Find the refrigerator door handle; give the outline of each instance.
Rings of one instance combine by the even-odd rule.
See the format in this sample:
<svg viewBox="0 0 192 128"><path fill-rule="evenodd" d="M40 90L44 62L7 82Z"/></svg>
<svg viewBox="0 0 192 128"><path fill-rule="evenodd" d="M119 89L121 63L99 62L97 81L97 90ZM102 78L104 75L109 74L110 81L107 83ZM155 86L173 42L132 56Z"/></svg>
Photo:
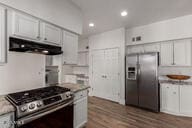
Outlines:
<svg viewBox="0 0 192 128"><path fill-rule="evenodd" d="M138 69L137 67L138 72L137 70L138 75L136 76L140 76L141 75L141 71L140 64L138 64Z"/></svg>

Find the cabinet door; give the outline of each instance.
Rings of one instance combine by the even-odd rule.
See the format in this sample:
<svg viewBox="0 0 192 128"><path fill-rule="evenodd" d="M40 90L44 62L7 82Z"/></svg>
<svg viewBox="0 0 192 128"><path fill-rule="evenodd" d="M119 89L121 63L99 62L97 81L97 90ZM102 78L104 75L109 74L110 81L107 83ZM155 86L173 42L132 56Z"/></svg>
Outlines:
<svg viewBox="0 0 192 128"><path fill-rule="evenodd" d="M173 42L163 42L165 43L161 43L160 48L160 56L161 66L169 66L173 65Z"/></svg>
<svg viewBox="0 0 192 128"><path fill-rule="evenodd" d="M92 78L93 91L93 95L101 98L104 98L106 94L106 90L104 89L106 89L104 85L106 85L105 74L105 50L96 50L92 52L92 76L91 80Z"/></svg>
<svg viewBox="0 0 192 128"><path fill-rule="evenodd" d="M79 52L78 55L78 65L84 66L88 66L88 52Z"/></svg>
<svg viewBox="0 0 192 128"><path fill-rule="evenodd" d="M148 44L144 45L144 52L159 52L160 50L160 44Z"/></svg>
<svg viewBox="0 0 192 128"><path fill-rule="evenodd" d="M174 65L179 66L191 66L191 47L192 49L191 45L191 41L190 39L186 39L184 40L178 40L174 42Z"/></svg>
<svg viewBox="0 0 192 128"><path fill-rule="evenodd" d="M10 113L8 114L7 114L0 116L0 128L14 128L14 124L13 126L14 122L14 113Z"/></svg>
<svg viewBox="0 0 192 128"><path fill-rule="evenodd" d="M174 113L179 113L179 87L178 85L168 84L162 84L161 87L161 104L162 110L163 110Z"/></svg>
<svg viewBox="0 0 192 128"><path fill-rule="evenodd" d="M192 91L192 86L190 85L184 85L180 86L180 112L185 115L192 115L192 97L191 99Z"/></svg>
<svg viewBox="0 0 192 128"><path fill-rule="evenodd" d="M42 23L42 31L41 29L42 33L42 37L43 41L49 43L54 44L61 45L62 30L59 28L50 24L46 23Z"/></svg>
<svg viewBox="0 0 192 128"><path fill-rule="evenodd" d="M15 12L12 13L13 17L12 15L13 23L13 27L12 25L13 29L12 32L14 33L11 33L15 36L17 36L21 37L35 40L39 40L40 38L40 33L39 20L34 18L33 17L22 14Z"/></svg>
<svg viewBox="0 0 192 128"><path fill-rule="evenodd" d="M87 105L88 100L87 102L87 97L83 97L85 98L82 98L78 100L74 103L74 128L79 128L83 126L87 121L87 113L88 115L87 111L88 108Z"/></svg>
<svg viewBox="0 0 192 128"><path fill-rule="evenodd" d="M144 51L143 45L139 45L137 46L132 46L130 49L130 53L143 53Z"/></svg>
<svg viewBox="0 0 192 128"><path fill-rule="evenodd" d="M3 63L5 63L7 60L7 55L6 57L7 53L7 51L6 42L7 44L6 39L6 35L5 30L6 32L6 26L5 28L6 25L5 20L6 22L5 16L6 18L6 9L5 9L1 7L0 8L0 64Z"/></svg>
<svg viewBox="0 0 192 128"><path fill-rule="evenodd" d="M114 49L109 49L105 50L105 84L103 84L103 86L105 93L105 97L103 97L112 101L118 102L119 98L120 89L118 85L120 85L121 81L120 83L120 79L119 62L119 49L118 48Z"/></svg>
<svg viewBox="0 0 192 128"><path fill-rule="evenodd" d="M64 50L63 56L64 64L77 64L78 50L78 35L73 34L68 32L64 32L63 35L63 52Z"/></svg>

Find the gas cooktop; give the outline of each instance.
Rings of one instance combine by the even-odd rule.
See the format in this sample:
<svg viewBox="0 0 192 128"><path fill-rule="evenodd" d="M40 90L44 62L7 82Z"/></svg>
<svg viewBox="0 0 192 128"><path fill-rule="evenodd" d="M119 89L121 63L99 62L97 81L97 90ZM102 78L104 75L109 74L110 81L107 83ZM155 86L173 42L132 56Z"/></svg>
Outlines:
<svg viewBox="0 0 192 128"><path fill-rule="evenodd" d="M36 89L20 92L9 94L7 95L7 99L15 106L16 110L16 114L17 118L18 118L34 113L38 111L63 102L67 102L67 100L69 100L73 98L73 93L67 88L56 86L49 86L51 87L47 87Z"/></svg>

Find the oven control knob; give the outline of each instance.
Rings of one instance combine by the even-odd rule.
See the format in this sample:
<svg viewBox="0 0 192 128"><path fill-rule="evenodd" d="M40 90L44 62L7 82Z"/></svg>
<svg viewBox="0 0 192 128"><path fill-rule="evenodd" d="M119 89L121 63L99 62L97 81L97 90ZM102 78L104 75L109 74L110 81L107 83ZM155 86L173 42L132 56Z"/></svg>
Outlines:
<svg viewBox="0 0 192 128"><path fill-rule="evenodd" d="M67 93L66 96L67 98L71 97L71 93Z"/></svg>
<svg viewBox="0 0 192 128"><path fill-rule="evenodd" d="M27 111L28 107L26 106L22 106L20 110L23 112Z"/></svg>
<svg viewBox="0 0 192 128"><path fill-rule="evenodd" d="M41 101L40 103L39 101L37 104L37 107L41 107L42 105Z"/></svg>
<svg viewBox="0 0 192 128"><path fill-rule="evenodd" d="M35 104L33 103L29 105L29 109L34 109L35 108Z"/></svg>

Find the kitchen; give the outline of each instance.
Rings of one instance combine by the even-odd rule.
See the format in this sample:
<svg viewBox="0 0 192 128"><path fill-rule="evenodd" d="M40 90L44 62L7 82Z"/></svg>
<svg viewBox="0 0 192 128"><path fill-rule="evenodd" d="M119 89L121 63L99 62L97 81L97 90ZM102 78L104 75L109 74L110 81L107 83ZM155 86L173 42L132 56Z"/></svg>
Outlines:
<svg viewBox="0 0 192 128"><path fill-rule="evenodd" d="M0 96L0 128L78 128L82 127L93 128L119 127L126 128L133 128L137 127L142 128L148 127L157 128L176 128L180 127L189 128L192 126L192 102L191 98L192 90L191 68L192 64L192 10L190 6L191 0L177 1L159 1L147 0L147 2L139 0L122 0L118 1L112 0L97 1L93 0L66 0L58 1L44 0L38 1L20 0L16 1L10 0L0 0Z"/></svg>

